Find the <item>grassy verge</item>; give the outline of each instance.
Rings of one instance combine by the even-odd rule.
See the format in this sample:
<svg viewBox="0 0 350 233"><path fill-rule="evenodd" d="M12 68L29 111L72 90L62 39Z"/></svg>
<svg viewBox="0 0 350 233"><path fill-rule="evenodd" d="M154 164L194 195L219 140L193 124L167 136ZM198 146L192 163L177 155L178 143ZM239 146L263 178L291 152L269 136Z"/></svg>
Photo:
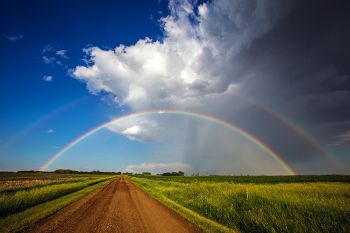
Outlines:
<svg viewBox="0 0 350 233"><path fill-rule="evenodd" d="M84 188L80 190L61 197L38 205L27 209L21 212L10 215L4 218L0 219L0 233L11 233L20 231L39 221L40 220L45 218L55 213L59 210L76 201L93 191L104 186L113 180L110 178L100 182Z"/></svg>
<svg viewBox="0 0 350 233"><path fill-rule="evenodd" d="M196 225L205 232L210 233L234 233L239 231L234 230L207 218L194 211L183 206L177 203L158 192L153 188L145 183L144 180L140 180L140 178L133 178L135 177L129 179L136 184L142 189L148 193L156 199L173 210L192 223Z"/></svg>
<svg viewBox="0 0 350 233"><path fill-rule="evenodd" d="M108 177L102 178L73 183L69 183L55 184L50 185L41 187L34 187L30 189L26 190L21 190L16 192L6 193L0 193L0 216L3 217L18 212L35 205L48 201L52 200L59 197L79 190L84 188L101 182L110 178Z"/></svg>
<svg viewBox="0 0 350 233"><path fill-rule="evenodd" d="M132 177L130 180L136 183L163 203L176 210L183 208L188 209L207 219L233 229L244 232L348 232L350 224L350 184L337 182L297 183L257 184L243 183L213 182L197 181L189 182L188 180L184 183L176 181ZM200 223L196 223L207 232L219 232L211 229L211 224ZM186 217L191 221L195 223L193 219Z"/></svg>

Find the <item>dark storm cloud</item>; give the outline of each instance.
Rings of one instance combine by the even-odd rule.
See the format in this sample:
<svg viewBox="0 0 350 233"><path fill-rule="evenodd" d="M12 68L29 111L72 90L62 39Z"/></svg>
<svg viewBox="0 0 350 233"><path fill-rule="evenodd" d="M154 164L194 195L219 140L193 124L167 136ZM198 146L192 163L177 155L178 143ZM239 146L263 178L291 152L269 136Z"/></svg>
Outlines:
<svg viewBox="0 0 350 233"><path fill-rule="evenodd" d="M241 65L241 74L237 73L246 87L247 95L252 96L269 106L311 130L322 125L350 119L350 81L349 77L350 71L350 28L349 1L294 1L292 10L269 32L257 40L233 61ZM327 129L317 137L324 139L331 137L327 135L331 130ZM349 129L343 128L344 133Z"/></svg>
<svg viewBox="0 0 350 233"><path fill-rule="evenodd" d="M225 56L230 59L231 67L227 72L228 78L227 83L237 83L243 86L241 94L250 98L280 114L287 117L292 124L302 128L321 145L327 149L336 146L342 146L350 143L348 139L350 112L350 13L350 3L346 1L291 1L286 6L278 5L278 18L267 32L251 40L246 48L242 49L234 56ZM313 159L323 153L317 146L312 145L301 135L266 112L257 109L238 98L221 103L228 107L224 110L217 109L212 112L218 112L259 138L266 144L271 146L289 162L296 163ZM232 50L229 50L223 54L232 54ZM226 41L226 48L231 44ZM260 24L254 22L255 27Z"/></svg>

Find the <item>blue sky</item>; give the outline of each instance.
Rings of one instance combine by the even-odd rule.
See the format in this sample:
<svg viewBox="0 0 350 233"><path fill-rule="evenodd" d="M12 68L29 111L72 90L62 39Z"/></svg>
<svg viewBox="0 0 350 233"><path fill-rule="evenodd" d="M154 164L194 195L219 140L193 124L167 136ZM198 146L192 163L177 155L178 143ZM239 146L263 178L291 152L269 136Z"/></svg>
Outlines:
<svg viewBox="0 0 350 233"><path fill-rule="evenodd" d="M209 1L172 0L122 1L0 1L0 50L2 57L0 64L0 170L23 170L36 169L78 136L113 118L129 113L159 109L175 109L199 113L229 122L244 131L259 143L255 145L242 135L205 119L184 114L180 116L170 114L137 116L111 125L91 136L74 147L51 165L49 169L66 168L82 170L117 170L161 172L171 170L183 170L205 174L285 174L278 161L273 159L259 144L264 144L298 173L309 174L348 173L350 165L349 155L350 143L350 71L347 64L350 57L348 24L350 20L348 14L349 4L342 1L324 1L316 5L294 1L217 0Z"/></svg>
<svg viewBox="0 0 350 233"><path fill-rule="evenodd" d="M167 12L167 3L155 1L120 2L112 1L86 1L82 4L78 1L33 1L1 1L1 28L0 49L2 56L7 58L1 60L0 67L2 71L1 78L0 148L2 147L1 157L5 162L1 164L1 169L34 169L59 147L65 144L83 132L120 113L119 109L113 108L102 102L99 96L90 95L81 83L69 76L68 69L73 68L78 64L82 64L84 55L82 49L91 44L107 48L113 47L121 43L128 45L147 35L156 38L161 35L160 26L152 19L153 14L155 20L160 17L161 12ZM7 148L5 146L38 120L39 124L22 137L13 145ZM77 105L61 111L50 118L40 122L41 118L51 114L66 105L76 101L81 101ZM50 64L44 63L43 56L58 59ZM66 54L67 58L63 58L55 53L61 50L67 50ZM43 76L50 76L54 79L50 83L43 80ZM48 133L48 129L54 129L53 133ZM63 65L54 64L59 60ZM44 53L44 48L51 49ZM11 41L10 36L17 38Z"/></svg>

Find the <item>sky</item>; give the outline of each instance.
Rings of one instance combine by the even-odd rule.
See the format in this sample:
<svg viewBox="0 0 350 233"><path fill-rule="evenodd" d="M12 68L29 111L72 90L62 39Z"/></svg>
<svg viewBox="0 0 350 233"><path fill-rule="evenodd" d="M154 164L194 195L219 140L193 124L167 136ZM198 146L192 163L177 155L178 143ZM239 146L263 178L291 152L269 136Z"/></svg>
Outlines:
<svg viewBox="0 0 350 233"><path fill-rule="evenodd" d="M9 1L5 0L0 2L0 50L2 57L0 61L0 170L12 171L23 170L52 170L62 168L81 170L126 171L136 172L149 171L153 173L182 170L187 173L244 175L249 174L350 174L350 14L350 2L345 0L298 1L260 0L179 0L115 1L107 0L91 1Z"/></svg>

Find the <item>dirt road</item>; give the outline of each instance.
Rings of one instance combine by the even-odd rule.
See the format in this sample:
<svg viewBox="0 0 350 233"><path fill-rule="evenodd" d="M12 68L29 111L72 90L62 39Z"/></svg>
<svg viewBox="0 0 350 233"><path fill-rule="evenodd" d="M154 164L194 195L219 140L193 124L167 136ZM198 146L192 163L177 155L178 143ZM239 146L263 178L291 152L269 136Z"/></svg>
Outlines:
<svg viewBox="0 0 350 233"><path fill-rule="evenodd" d="M46 232L59 232L66 233L75 232L79 233L96 232L119 232L124 233L155 232L165 233L200 232L197 228L171 210L161 204L152 198L146 193L124 178L119 178L112 182L101 190L85 197L65 210L55 215L26 232Z"/></svg>

